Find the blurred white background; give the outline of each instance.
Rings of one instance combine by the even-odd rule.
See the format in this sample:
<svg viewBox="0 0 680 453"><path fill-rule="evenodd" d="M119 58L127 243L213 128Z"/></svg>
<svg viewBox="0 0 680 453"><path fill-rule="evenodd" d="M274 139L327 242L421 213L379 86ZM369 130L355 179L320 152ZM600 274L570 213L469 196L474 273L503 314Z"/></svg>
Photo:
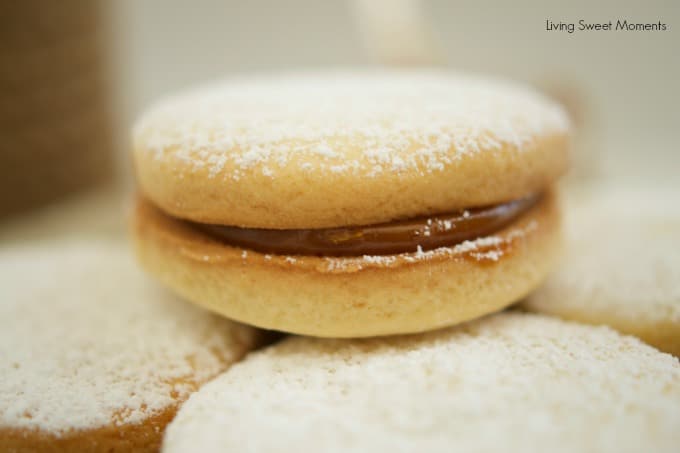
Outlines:
<svg viewBox="0 0 680 453"><path fill-rule="evenodd" d="M423 8L435 44L440 48L445 64L456 69L504 75L532 83L559 97L576 112L581 126L577 142L577 157L597 174L611 178L649 178L671 182L680 169L680 158L677 148L680 125L680 57L680 1L585 1L555 2L520 0L513 1L423 0ZM236 72L373 64L377 61L367 52L356 19L356 3L340 1L291 0L281 1L193 0L122 0L108 3L113 55L112 67L121 150L125 148L130 125L141 111L157 98L187 86ZM546 19L556 22L601 21L624 19L635 22L666 22L669 31L546 32Z"/></svg>

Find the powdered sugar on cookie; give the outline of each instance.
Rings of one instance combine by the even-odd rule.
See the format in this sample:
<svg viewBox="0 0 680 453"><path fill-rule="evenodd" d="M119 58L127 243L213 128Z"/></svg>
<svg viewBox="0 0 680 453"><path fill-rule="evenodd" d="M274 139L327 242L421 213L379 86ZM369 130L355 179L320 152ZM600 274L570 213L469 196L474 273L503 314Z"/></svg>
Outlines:
<svg viewBox="0 0 680 453"><path fill-rule="evenodd" d="M497 262L506 252L506 248L512 246L513 242L536 230L538 226L537 221L533 220L524 225L513 229L502 236L495 235L483 237L473 240L468 240L450 247L442 247L427 251L423 251L419 245L416 252L382 256L374 255L365 255L361 257L329 257L325 259L327 265L326 270L339 272L358 271L366 268L387 267L392 267L397 265L401 262L415 263L433 259L439 257L468 258L481 263Z"/></svg>
<svg viewBox="0 0 680 453"><path fill-rule="evenodd" d="M134 265L123 243L74 242L59 244L7 248L0 253L0 267L3 277L3 293L0 304L0 428L34 429L59 436L68 430L92 429L113 424L121 425L139 423L161 411L175 406L200 384L241 356L255 339L251 329L218 318L174 298L147 280Z"/></svg>
<svg viewBox="0 0 680 453"><path fill-rule="evenodd" d="M573 312L615 319L625 319L641 323L645 321L680 323L680 212L677 201L680 197L680 190L651 187L626 187L613 185L590 188L594 194L585 199L574 197L567 198L566 228L568 243L562 265L540 290L529 299L527 306L532 309L556 314Z"/></svg>
<svg viewBox="0 0 680 453"><path fill-rule="evenodd" d="M680 414L680 366L674 357L659 352L633 338L621 336L611 330L563 322L553 318L509 312L462 325L421 335L346 341L293 337L251 356L201 389L184 405L166 433L164 448L167 453L232 451L241 449L245 438L250 451L411 452L480 452L515 451L520 452L635 451L676 452Z"/></svg>
<svg viewBox="0 0 680 453"><path fill-rule="evenodd" d="M302 266L306 265L316 267L319 271L340 273L355 272L372 268L386 268L397 267L405 263L416 263L445 257L457 259L469 259L482 264L497 262L507 253L511 250L515 243L538 229L539 225L537 221L533 219L523 224L515 226L502 234L486 236L471 240L467 240L449 247L442 247L425 251L419 245L415 252L389 255L366 255L354 257L349 256L320 258L314 257L262 254L255 252L248 253L244 251L241 256L245 263L246 258L260 259L287 267L291 265Z"/></svg>
<svg viewBox="0 0 680 453"><path fill-rule="evenodd" d="M415 171L424 174L442 171L466 154L496 151L507 146L517 149L527 147L540 135L565 132L568 126L567 117L561 108L520 85L439 71L416 70L400 72L341 72L294 74L274 78L260 77L232 80L162 101L149 111L136 125L134 135L135 148L152 154L158 159L177 159L189 164L189 171L207 171L208 177L237 180L247 173L254 171L275 179L280 169L292 165L297 169L375 177L385 173Z"/></svg>

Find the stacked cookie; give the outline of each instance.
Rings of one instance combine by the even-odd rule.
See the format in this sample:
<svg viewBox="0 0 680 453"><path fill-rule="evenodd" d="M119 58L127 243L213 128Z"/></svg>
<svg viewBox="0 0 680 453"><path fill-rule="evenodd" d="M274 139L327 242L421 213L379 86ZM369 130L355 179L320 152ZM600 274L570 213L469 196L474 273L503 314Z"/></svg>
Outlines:
<svg viewBox="0 0 680 453"><path fill-rule="evenodd" d="M261 327L317 337L385 337L349 340L292 337L248 357L192 396L169 428L164 445L165 451L418 451L674 451L680 438L680 366L675 358L604 327L592 327L519 312L492 314L518 301L538 287L559 259L559 216L555 201L555 181L565 171L568 123L563 110L529 89L505 82L423 70L400 72L311 73L232 80L168 99L151 108L134 129L134 152L140 192L134 219L134 239L140 262L158 279L186 299L232 319Z"/></svg>
<svg viewBox="0 0 680 453"><path fill-rule="evenodd" d="M540 283L554 264L558 248L559 226L553 186L567 166L567 119L561 109L532 91L504 82L433 72L414 71L397 73L330 73L236 80L166 100L152 108L139 122L134 133L134 154L141 195L136 213L135 241L142 264L175 292L224 316L260 327L322 337L357 337L418 332L455 324L502 309L526 295Z"/></svg>

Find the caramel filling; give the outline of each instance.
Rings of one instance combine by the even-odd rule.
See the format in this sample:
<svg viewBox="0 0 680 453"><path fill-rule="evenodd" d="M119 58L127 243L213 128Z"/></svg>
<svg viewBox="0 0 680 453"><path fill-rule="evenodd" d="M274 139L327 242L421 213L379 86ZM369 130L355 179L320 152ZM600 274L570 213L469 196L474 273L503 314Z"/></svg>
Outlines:
<svg viewBox="0 0 680 453"><path fill-rule="evenodd" d="M192 224L209 235L231 245L264 253L286 255L344 256L386 255L429 250L446 246L453 246L466 240L471 240L497 232L514 221L537 203L541 196L535 195L528 197L492 206L472 208L443 215L418 218L364 226L353 226L323 229L300 229L286 230L264 229L251 229L217 225Z"/></svg>

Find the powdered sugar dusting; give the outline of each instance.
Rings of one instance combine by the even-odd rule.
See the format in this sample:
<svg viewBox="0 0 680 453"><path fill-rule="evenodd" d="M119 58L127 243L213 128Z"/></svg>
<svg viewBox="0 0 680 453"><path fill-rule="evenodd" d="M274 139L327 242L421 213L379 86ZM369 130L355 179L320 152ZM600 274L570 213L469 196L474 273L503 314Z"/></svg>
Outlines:
<svg viewBox="0 0 680 453"><path fill-rule="evenodd" d="M150 416L180 402L199 384L224 369L226 364L255 340L252 330L219 318L174 298L147 280L127 255L125 243L68 242L59 244L6 248L0 252L0 271L3 276L3 295L0 302L0 427L36 429L58 435L67 429L89 429L111 424L131 424L141 422Z"/></svg>
<svg viewBox="0 0 680 453"><path fill-rule="evenodd" d="M516 227L502 236L495 235L483 237L473 240L467 240L450 247L442 247L431 250L425 251L418 244L416 252L393 255L365 255L361 257L326 257L326 271L343 271L352 270L357 271L369 267L389 267L397 264L401 260L411 263L428 260L443 256L454 257L468 257L480 262L496 262L505 254L504 247L510 244L537 229L538 224L534 219L521 227Z"/></svg>
<svg viewBox="0 0 680 453"><path fill-rule="evenodd" d="M680 366L677 359L606 328L586 326L541 316L507 312L455 327L419 335L346 341L293 337L249 357L201 389L189 399L167 431L164 446L167 453L240 451L246 438L251 451L410 452L588 452L627 453L643 451L670 453L677 451L680 414Z"/></svg>
<svg viewBox="0 0 680 453"><path fill-rule="evenodd" d="M268 177L276 177L281 168L292 164L302 171L312 169L334 173L351 173L372 177L388 172L416 171L423 174L441 171L467 154L498 150L502 145L520 149L534 141L539 135L564 132L569 125L566 116L560 108L527 88L511 83L433 70L342 72L291 74L278 77L252 77L248 79L233 79L160 102L142 117L135 127L134 137L136 150L152 153L159 159L179 158L194 171L207 171L209 177L238 180L254 169Z"/></svg>
<svg viewBox="0 0 680 453"><path fill-rule="evenodd" d="M680 190L651 189L643 187L619 187L614 185L591 189L593 193L588 199L567 198L565 219L568 242L561 266L527 302L527 306L533 310L556 314L576 312L599 319L623 319L638 323L645 321L680 322L680 210L679 206Z"/></svg>

